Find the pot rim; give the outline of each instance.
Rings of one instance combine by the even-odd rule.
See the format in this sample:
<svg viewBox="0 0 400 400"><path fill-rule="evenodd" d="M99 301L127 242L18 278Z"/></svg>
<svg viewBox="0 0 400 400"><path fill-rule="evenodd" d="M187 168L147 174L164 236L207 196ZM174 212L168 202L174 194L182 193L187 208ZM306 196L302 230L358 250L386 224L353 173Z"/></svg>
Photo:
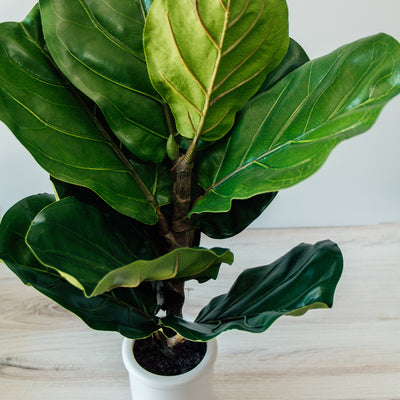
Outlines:
<svg viewBox="0 0 400 400"><path fill-rule="evenodd" d="M217 356L217 341L213 339L207 342L207 350L202 360L196 367L189 371L180 375L168 376L157 375L146 370L138 364L133 354L133 345L136 340L132 339L124 338L122 345L122 353L123 361L128 372L136 377L145 383L150 384L155 387L167 389L167 388L185 384L193 380L207 372L213 367Z"/></svg>

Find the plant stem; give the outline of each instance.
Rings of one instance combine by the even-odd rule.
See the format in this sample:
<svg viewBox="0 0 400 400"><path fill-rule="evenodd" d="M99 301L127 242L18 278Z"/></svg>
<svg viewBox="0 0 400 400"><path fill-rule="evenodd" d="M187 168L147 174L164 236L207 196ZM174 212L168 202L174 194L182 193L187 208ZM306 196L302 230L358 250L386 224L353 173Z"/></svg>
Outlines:
<svg viewBox="0 0 400 400"><path fill-rule="evenodd" d="M193 162L187 162L185 156L181 156L175 163L173 170L174 174L173 199L174 209L171 227L171 233L175 241L174 243L171 242L170 250L183 247L192 247L195 234L195 230L193 225L193 221L187 217L192 205L192 174ZM184 285L184 281L168 280L170 281L163 281L159 283L159 292L162 297L163 302L162 307L166 312L168 316L173 315L182 317L182 310L185 300ZM196 148L191 146L192 150Z"/></svg>
<svg viewBox="0 0 400 400"><path fill-rule="evenodd" d="M177 243L174 235L169 226L169 224L166 218L163 214L159 208L155 211L157 212L158 220L158 226L160 234L165 240L167 244L169 249L174 249L179 247Z"/></svg>
<svg viewBox="0 0 400 400"><path fill-rule="evenodd" d="M160 230L165 236L168 243L169 239L173 244L174 242L169 234L168 236L169 230L168 223L165 217L162 213L156 199L146 185L132 164L126 156L120 146L120 144L112 132L109 132L107 128L102 125L92 110L85 101L78 90L66 80L66 83L88 115L99 131L106 140L114 152L131 175L133 179L149 203L156 213L158 217Z"/></svg>
<svg viewBox="0 0 400 400"><path fill-rule="evenodd" d="M179 247L191 247L193 238L193 223L187 216L191 209L192 171L193 163L187 163L184 156L181 156L177 161L174 168L174 174L175 182L173 187L174 209L174 213L172 223L172 232L173 232Z"/></svg>
<svg viewBox="0 0 400 400"><path fill-rule="evenodd" d="M170 338L166 337L162 332L163 331L157 331L152 335L153 341L155 341L159 346L161 350L161 351L166 357L171 358L175 358L177 355L175 351L175 347L178 346L183 343L186 339L180 335L178 334Z"/></svg>
<svg viewBox="0 0 400 400"><path fill-rule="evenodd" d="M201 136L195 136L195 137L193 140L184 157L185 162L192 165L193 163L199 141L199 137Z"/></svg>

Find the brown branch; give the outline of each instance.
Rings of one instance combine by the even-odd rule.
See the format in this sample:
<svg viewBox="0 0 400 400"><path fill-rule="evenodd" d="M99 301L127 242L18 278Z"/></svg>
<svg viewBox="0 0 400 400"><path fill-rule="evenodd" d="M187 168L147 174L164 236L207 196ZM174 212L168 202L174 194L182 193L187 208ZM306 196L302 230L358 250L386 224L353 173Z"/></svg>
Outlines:
<svg viewBox="0 0 400 400"><path fill-rule="evenodd" d="M174 212L172 224L172 231L179 247L191 247L193 238L193 222L188 217L191 208L192 174L193 163L187 163L184 156L181 156L177 161L175 165L174 172L175 183L173 188L174 204Z"/></svg>
<svg viewBox="0 0 400 400"><path fill-rule="evenodd" d="M165 240L169 249L174 249L179 247L179 246L172 231L170 229L168 221L162 213L160 209L157 209L158 223L159 232L160 234Z"/></svg>
<svg viewBox="0 0 400 400"><path fill-rule="evenodd" d="M195 230L193 225L193 221L187 218L192 205L191 197L192 185L192 173L193 163L186 163L185 156L181 156L175 163L173 169L174 176L173 197L174 210L171 231L167 233L173 238L169 241L170 250L183 247L192 247L195 234ZM184 280L170 280L158 282L158 291L162 298L162 303L161 307L166 311L167 315L174 315L182 317L182 310L185 299L184 286Z"/></svg>

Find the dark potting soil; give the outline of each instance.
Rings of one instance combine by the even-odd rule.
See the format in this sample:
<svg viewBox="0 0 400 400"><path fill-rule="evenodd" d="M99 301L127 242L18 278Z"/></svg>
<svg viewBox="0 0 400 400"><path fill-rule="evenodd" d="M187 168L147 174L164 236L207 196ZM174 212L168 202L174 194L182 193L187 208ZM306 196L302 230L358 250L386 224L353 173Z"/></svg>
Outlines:
<svg viewBox="0 0 400 400"><path fill-rule="evenodd" d="M150 337L145 339L135 341L133 351L134 357L141 367L152 373L165 376L179 375L191 370L199 364L204 357L208 345L205 343L186 341L176 346L176 351L177 355L173 358L168 357L163 354L158 344Z"/></svg>

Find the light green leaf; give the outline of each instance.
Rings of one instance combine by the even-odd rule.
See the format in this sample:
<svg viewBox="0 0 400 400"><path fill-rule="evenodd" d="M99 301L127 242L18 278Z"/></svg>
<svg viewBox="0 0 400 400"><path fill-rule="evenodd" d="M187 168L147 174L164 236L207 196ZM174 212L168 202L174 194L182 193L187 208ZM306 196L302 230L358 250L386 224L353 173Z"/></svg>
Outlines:
<svg viewBox="0 0 400 400"><path fill-rule="evenodd" d="M122 143L135 155L145 161L159 162L166 156L166 139L168 135L165 119L162 100L152 86L148 74L144 56L142 34L144 26L145 7L140 0L39 0L45 37L50 53L62 72L76 87L90 98L100 107L112 129Z"/></svg>
<svg viewBox="0 0 400 400"><path fill-rule="evenodd" d="M155 259L151 259L152 253L151 245L146 239L142 231L131 222L119 220L119 216L110 215L74 198L65 198L47 207L39 213L33 221L26 238L27 243L41 263L58 271L68 282L84 291L87 297L95 296L119 287L137 287L141 282L171 279L201 279L215 276L215 270L221 262L233 263L233 255L226 249L180 248Z"/></svg>
<svg viewBox="0 0 400 400"><path fill-rule="evenodd" d="M156 292L150 283L145 283L134 289L130 288L120 288L110 293L87 299L81 290L77 289L62 278L57 272L42 265L31 252L24 240L27 231L34 217L45 207L54 202L54 197L49 195L34 195L20 201L5 214L0 225L0 258L25 284L33 287L79 317L92 329L116 331L127 337L138 339L148 336L159 328L155 315L158 311L156 300Z"/></svg>
<svg viewBox="0 0 400 400"><path fill-rule="evenodd" d="M162 319L163 325L174 330L189 340L202 341L210 340L226 330L235 329L251 332L263 332L279 317L285 315L301 315L311 309L332 307L335 288L341 275L343 266L343 260L340 250L337 245L329 241L323 241L313 245L301 244L273 263L269 265L248 269L241 273L230 290L226 293L213 299L200 313L194 322L189 322L177 317L166 317Z"/></svg>
<svg viewBox="0 0 400 400"><path fill-rule="evenodd" d="M267 76L280 62L286 53L288 45L287 7L285 0L182 0L156 0L150 9L146 22L144 34L146 58L151 79L154 86L170 106L176 121L178 132L187 138L200 137L204 140L217 140L226 134L233 125L236 113L257 90Z"/></svg>
<svg viewBox="0 0 400 400"><path fill-rule="evenodd" d="M55 67L45 48L41 31L39 10L37 6L23 23L4 23L0 25L0 117L41 166L52 175L63 181L89 188L95 192L114 208L120 212L148 224L157 223L156 207L154 196L164 204L171 200L172 185L168 188L171 181L165 179L165 173L162 166L144 165L135 164L138 170L144 175L146 183L140 178L132 165L118 149L118 144L113 144L109 136L78 92Z"/></svg>
<svg viewBox="0 0 400 400"><path fill-rule="evenodd" d="M344 46L330 54L310 62L295 70L266 92L258 96L245 107L240 115L230 138L201 160L198 173L200 185L205 189L205 196L195 204L192 213L229 211L232 199L245 199L261 193L273 192L293 185L307 178L319 169L335 146L342 141L366 131L373 125L384 105L400 92L400 44L395 40L383 33Z"/></svg>

